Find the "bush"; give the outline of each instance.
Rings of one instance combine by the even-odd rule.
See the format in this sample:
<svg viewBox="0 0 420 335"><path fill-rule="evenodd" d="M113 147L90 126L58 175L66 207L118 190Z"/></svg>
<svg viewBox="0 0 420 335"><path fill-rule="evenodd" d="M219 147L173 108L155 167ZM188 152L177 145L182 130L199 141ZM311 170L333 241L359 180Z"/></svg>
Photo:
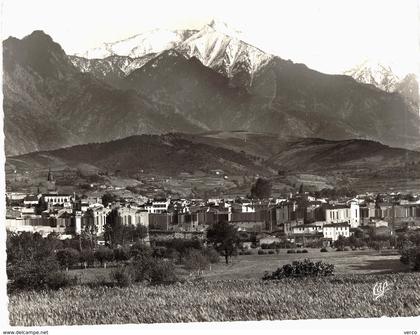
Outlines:
<svg viewBox="0 0 420 335"><path fill-rule="evenodd" d="M320 252L328 252L328 249L324 247L322 248L321 248Z"/></svg>
<svg viewBox="0 0 420 335"><path fill-rule="evenodd" d="M175 268L172 262L163 260L157 260L151 264L153 264L153 265L151 269L150 278L150 282L153 284L166 284L175 282L178 280L176 275L175 272Z"/></svg>
<svg viewBox="0 0 420 335"><path fill-rule="evenodd" d="M332 264L325 263L321 261L315 263L309 260L308 258L303 261L295 261L291 264L287 264L270 274L268 272L264 274L263 280L275 280L290 277L309 277L328 276L333 275L334 269L334 265Z"/></svg>
<svg viewBox="0 0 420 335"><path fill-rule="evenodd" d="M292 249L288 249L290 250L287 250L287 254L292 254L296 253L296 250Z"/></svg>
<svg viewBox="0 0 420 335"><path fill-rule="evenodd" d="M298 253L298 254L302 253L302 250L298 249L297 251L296 249L296 253Z"/></svg>
<svg viewBox="0 0 420 335"><path fill-rule="evenodd" d="M252 251L250 250L246 250L245 252L244 250L244 255L252 255Z"/></svg>
<svg viewBox="0 0 420 335"><path fill-rule="evenodd" d="M113 249L113 258L118 262L123 262L129 260L130 256L130 250L126 248L122 247L117 248Z"/></svg>
<svg viewBox="0 0 420 335"><path fill-rule="evenodd" d="M46 278L46 287L47 287L54 290L65 287L77 284L77 277L70 278L67 273L59 271L55 272L53 272L48 274Z"/></svg>
<svg viewBox="0 0 420 335"><path fill-rule="evenodd" d="M304 249L303 248L302 253L308 253L308 250Z"/></svg>
<svg viewBox="0 0 420 335"><path fill-rule="evenodd" d="M346 247L345 246L344 251L351 251L350 247Z"/></svg>
<svg viewBox="0 0 420 335"><path fill-rule="evenodd" d="M217 250L212 247L207 247L203 249L203 252L206 257L207 257L210 263L215 264L219 262L220 260L220 255L217 251Z"/></svg>
<svg viewBox="0 0 420 335"><path fill-rule="evenodd" d="M198 271L200 272L208 268L209 264L209 261L207 257L200 251L196 249L190 249L187 254L184 260L184 264L186 269Z"/></svg>
<svg viewBox="0 0 420 335"><path fill-rule="evenodd" d="M58 262L55 257L51 256L46 258L38 259L35 261L23 258L16 261L11 265L7 269L8 278L11 280L11 289L34 289L36 290L46 288L48 280L48 274L58 272L60 268Z"/></svg>
<svg viewBox="0 0 420 335"><path fill-rule="evenodd" d="M122 287L127 287L131 285L132 281L132 274L130 270L126 267L119 267L111 272L111 278L116 282L117 286Z"/></svg>
<svg viewBox="0 0 420 335"><path fill-rule="evenodd" d="M339 247L340 248L338 248L335 250L341 252L344 251L344 248Z"/></svg>
<svg viewBox="0 0 420 335"><path fill-rule="evenodd" d="M269 249L268 254L275 254L275 251L274 250L270 250Z"/></svg>
<svg viewBox="0 0 420 335"><path fill-rule="evenodd" d="M264 250L260 249L258 251L258 255L265 255L266 253Z"/></svg>
<svg viewBox="0 0 420 335"><path fill-rule="evenodd" d="M404 264L409 265L411 271L420 271L420 247L417 247L413 245L405 245L400 252L401 254L400 261Z"/></svg>

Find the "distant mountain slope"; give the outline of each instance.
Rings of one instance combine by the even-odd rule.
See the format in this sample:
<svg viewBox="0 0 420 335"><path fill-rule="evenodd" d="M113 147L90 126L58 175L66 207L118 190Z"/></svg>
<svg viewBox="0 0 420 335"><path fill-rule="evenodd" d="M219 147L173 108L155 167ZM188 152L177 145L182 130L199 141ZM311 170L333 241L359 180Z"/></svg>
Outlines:
<svg viewBox="0 0 420 335"><path fill-rule="evenodd" d="M84 143L113 140L135 134L150 133L159 133L171 131L194 131L202 129L190 123L172 110L172 107L162 105L147 98L143 95L132 92L115 89L90 74L82 74L72 64L60 46L47 35L40 31L35 32L21 40L10 38L3 42L4 73L3 78L5 143L7 155L23 153L31 151L50 149Z"/></svg>
<svg viewBox="0 0 420 335"><path fill-rule="evenodd" d="M36 32L21 40L10 38L4 42L4 99L6 154L10 155L93 142L103 142L138 134L158 134L172 132L182 132L191 133L216 130L243 130L251 132L272 133L280 136L317 137L333 140L357 138L376 140L389 145L410 148L420 147L419 116L412 112L401 94L384 92L370 85L362 84L347 76L326 75L307 68L303 65L273 57L253 72L251 81L240 81L233 85L233 79L203 64L198 58L186 56L183 52L173 49L166 50L158 54L135 59L129 64L124 58L113 56L99 61L111 68L118 63L122 71L104 73L92 63L79 59L81 66L91 69L89 73L81 73L73 64L58 44L54 43L49 36L41 32ZM131 67L133 62L145 62L142 67L133 71ZM105 78L117 87L107 84Z"/></svg>
<svg viewBox="0 0 420 335"><path fill-rule="evenodd" d="M414 114L418 115L420 111L419 106L419 87L417 78L415 74L408 74L402 79L393 72L390 66L385 65L371 61L366 61L361 64L349 70L344 72L344 74L351 76L359 82L373 85L389 93L396 92L403 96Z"/></svg>
<svg viewBox="0 0 420 335"><path fill-rule="evenodd" d="M12 165L19 169L41 169L47 167L56 168L77 167L83 165L88 165L103 171L112 171L119 170L126 175L137 174L141 169L146 173L154 173L158 175L174 175L184 172L190 173L201 172L208 173L212 170L220 169L229 173L239 174L252 172L268 173L268 168L259 164L252 156L205 144L189 141L180 136L168 134L159 136L155 135L146 135L134 136L115 141L97 144L90 144L52 151L34 153L8 158L7 164Z"/></svg>
<svg viewBox="0 0 420 335"><path fill-rule="evenodd" d="M62 169L88 165L102 171L113 171L118 170L127 175L133 175L141 170L158 175L176 175L182 172L194 173L199 172L209 173L212 169L220 169L230 174L246 174L275 175L279 169L295 173L312 173L329 176L331 172L344 171L350 176L360 172L379 173L383 170L391 169L401 172L406 165L420 164L420 153L386 146L376 142L361 140L331 141L319 139L281 138L268 134L255 134L243 132L212 132L199 135L195 134L140 135L105 143L82 145L59 150L34 153L7 158L7 164L20 171L51 168Z"/></svg>

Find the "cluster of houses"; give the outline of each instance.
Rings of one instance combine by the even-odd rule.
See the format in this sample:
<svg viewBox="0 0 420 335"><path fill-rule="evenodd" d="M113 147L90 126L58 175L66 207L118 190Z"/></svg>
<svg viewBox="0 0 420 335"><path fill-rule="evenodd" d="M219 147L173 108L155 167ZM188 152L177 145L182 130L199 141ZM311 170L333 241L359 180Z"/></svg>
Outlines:
<svg viewBox="0 0 420 335"><path fill-rule="evenodd" d="M276 241L281 237L293 242L316 240L321 240L328 244L337 240L340 236L349 237L356 229L369 227L391 234L398 228L417 229L420 225L420 200L415 197L407 199L397 194L391 194L380 197L373 194L358 195L354 198L344 198L339 201L322 198L316 198L307 194L292 194L282 199L271 199L255 201L243 198L229 199L179 199L171 198L153 199L140 203L127 198L103 205L101 197L79 197L74 194L61 194L54 191L45 194L31 195L10 192L6 194L7 202L6 229L13 232L31 231L41 233L44 237L53 232L57 233L63 238L69 238L88 230L100 238L103 234L108 215L114 210L119 221L125 225L142 225L148 228L150 237L165 239L177 237L190 238L194 236L204 238L208 227L217 222L224 221L233 224L242 232L256 234L266 241Z"/></svg>

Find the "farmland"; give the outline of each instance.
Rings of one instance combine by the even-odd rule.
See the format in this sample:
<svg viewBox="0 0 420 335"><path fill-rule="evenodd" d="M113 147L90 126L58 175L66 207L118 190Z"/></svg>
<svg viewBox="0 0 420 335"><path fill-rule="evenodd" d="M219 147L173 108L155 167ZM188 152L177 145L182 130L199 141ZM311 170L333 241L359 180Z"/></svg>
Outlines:
<svg viewBox="0 0 420 335"><path fill-rule="evenodd" d="M321 260L335 265L335 274L383 274L407 271L407 267L399 261L400 255L393 251L384 250L380 253L373 250L366 250L337 252L332 249L326 253L321 253L319 249L314 249L308 248L308 253L304 254L287 254L287 250L281 249L278 254L270 255L257 255L255 250L253 255L241 255L231 258L230 262L227 266L223 261L217 264L213 264L210 269L203 271L203 277L207 280L260 280L265 271L272 271L285 264L290 263L295 260L301 260L308 258L314 261ZM99 278L108 278L111 271L112 267L102 268L75 269L70 271L70 275L79 277L79 282L84 283L89 283L94 282ZM189 272L177 265L177 273L181 278L188 276Z"/></svg>
<svg viewBox="0 0 420 335"><path fill-rule="evenodd" d="M187 322L216 321L332 318L347 318L393 316L415 316L420 314L420 273L402 273L407 269L399 261L399 256L386 251L381 254L373 250L320 253L318 249L309 249L308 254L288 254L283 250L274 255L241 255L233 258L229 266L222 263L212 265L211 270L204 271L202 278L189 277L186 270L178 267L179 276L184 280L174 284L157 286L139 283L125 288L111 287L99 285L79 285L54 291L29 291L11 293L9 303L10 321L12 325L24 326L93 324ZM315 260L322 260L335 265L336 276L321 278L285 279L278 281L261 281L264 271L271 271L280 266L304 258ZM85 270L73 270L69 273L79 276L79 283L86 284L108 277L112 268L92 268ZM389 289L384 295L375 301L372 292L375 283L388 281Z"/></svg>
<svg viewBox="0 0 420 335"><path fill-rule="evenodd" d="M292 319L340 318L416 316L420 314L420 274L416 273L378 275L339 275L326 278L286 279L279 281L243 280L222 280L214 281L200 280L161 286L135 285L127 288L75 286L55 291L24 292L11 295L9 307L11 325L27 326L100 324L185 322ZM390 286L383 296L375 300L371 291L376 282L386 280Z"/></svg>

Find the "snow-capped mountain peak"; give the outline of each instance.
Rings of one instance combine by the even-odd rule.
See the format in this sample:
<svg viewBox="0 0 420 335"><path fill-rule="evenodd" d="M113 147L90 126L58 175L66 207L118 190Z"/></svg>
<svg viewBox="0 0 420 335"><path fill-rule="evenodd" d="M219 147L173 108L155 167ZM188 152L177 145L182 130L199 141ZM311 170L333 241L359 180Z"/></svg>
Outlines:
<svg viewBox="0 0 420 335"><path fill-rule="evenodd" d="M241 33L237 30L233 29L223 22L213 19L209 24L204 25L201 30L177 30L173 31L157 29L138 34L126 39L110 43L104 43L99 47L87 51L72 58L73 63L84 72L88 72L92 66L88 60L96 57L102 59L112 56L123 56L131 58L120 70L126 75L145 64L144 60L149 60L148 55L159 54L166 50L174 49L188 58L195 57L203 64L230 78L241 76L240 84L251 85L254 73L274 57L243 41L240 37ZM89 59L83 62L79 56Z"/></svg>
<svg viewBox="0 0 420 335"><path fill-rule="evenodd" d="M211 28L213 30L224 34L229 36L238 38L241 36L242 32L231 27L226 23L222 21L215 19L213 19L207 26Z"/></svg>
<svg viewBox="0 0 420 335"><path fill-rule="evenodd" d="M385 65L379 62L376 62L372 60L366 60L360 64L349 70L344 72L344 74L351 76L358 81L362 83L371 84L387 92L393 92L396 88L401 79L394 73L389 65Z"/></svg>

